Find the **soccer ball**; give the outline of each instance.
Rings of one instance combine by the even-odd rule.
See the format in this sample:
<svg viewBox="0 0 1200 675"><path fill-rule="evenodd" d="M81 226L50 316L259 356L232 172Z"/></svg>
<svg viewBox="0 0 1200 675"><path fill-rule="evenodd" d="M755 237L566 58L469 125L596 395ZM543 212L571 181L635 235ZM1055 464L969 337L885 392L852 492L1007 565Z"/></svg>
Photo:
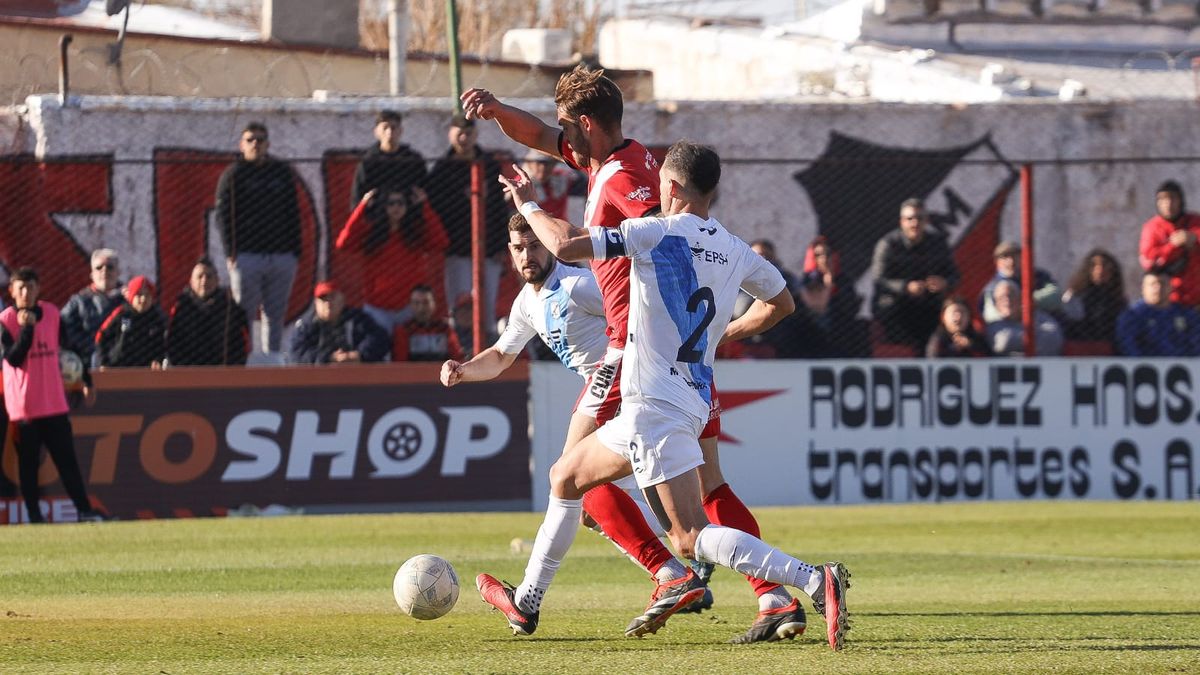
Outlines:
<svg viewBox="0 0 1200 675"><path fill-rule="evenodd" d="M399 569L394 578L393 591L395 599L401 610L413 618L421 620L430 620L439 618L449 612L455 604L459 595L459 583L457 575L451 564L443 558L428 554L422 554L409 559Z"/></svg>
<svg viewBox="0 0 1200 675"><path fill-rule="evenodd" d="M81 358L75 352L67 350L62 350L59 354L59 362L63 383L69 388L78 385L82 379L84 366Z"/></svg>

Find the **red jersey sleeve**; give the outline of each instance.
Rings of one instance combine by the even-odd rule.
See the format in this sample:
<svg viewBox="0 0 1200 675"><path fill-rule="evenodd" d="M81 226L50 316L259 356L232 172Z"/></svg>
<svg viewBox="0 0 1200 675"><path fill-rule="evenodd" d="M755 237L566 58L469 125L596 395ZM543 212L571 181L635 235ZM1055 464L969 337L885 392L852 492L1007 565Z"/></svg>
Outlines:
<svg viewBox="0 0 1200 675"><path fill-rule="evenodd" d="M657 176L628 167L623 163L622 169L613 174L604 184L604 194L599 209L599 220L594 221L606 227L617 227L623 220L643 217L657 210L660 204Z"/></svg>

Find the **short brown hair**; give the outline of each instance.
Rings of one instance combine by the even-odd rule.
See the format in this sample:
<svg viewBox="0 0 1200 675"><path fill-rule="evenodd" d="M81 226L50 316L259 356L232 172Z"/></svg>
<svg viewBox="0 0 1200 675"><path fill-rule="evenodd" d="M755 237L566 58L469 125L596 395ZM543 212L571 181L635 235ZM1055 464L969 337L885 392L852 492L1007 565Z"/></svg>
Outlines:
<svg viewBox="0 0 1200 675"><path fill-rule="evenodd" d="M524 216L520 212L512 214L508 222L507 228L509 232L523 233L532 231L531 227Z"/></svg>
<svg viewBox="0 0 1200 675"><path fill-rule="evenodd" d="M620 126L623 113L623 99L619 87L610 79L605 76L602 69L590 70L581 64L559 78L555 91L555 104L567 117L577 121L581 115L587 115L602 126L611 129Z"/></svg>

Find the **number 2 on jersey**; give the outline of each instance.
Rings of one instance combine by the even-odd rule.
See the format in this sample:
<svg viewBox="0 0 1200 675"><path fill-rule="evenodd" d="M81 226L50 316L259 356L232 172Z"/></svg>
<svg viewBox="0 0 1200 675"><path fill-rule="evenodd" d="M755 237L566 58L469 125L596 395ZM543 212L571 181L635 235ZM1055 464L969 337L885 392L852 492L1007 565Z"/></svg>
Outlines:
<svg viewBox="0 0 1200 675"><path fill-rule="evenodd" d="M700 287L689 297L686 308L689 313L695 313L699 308L701 302L705 303L704 315L700 323L688 338L682 344L677 355L677 361L683 363L699 363L703 357L703 351L695 349L697 345L715 316L716 311L713 291L707 287Z"/></svg>

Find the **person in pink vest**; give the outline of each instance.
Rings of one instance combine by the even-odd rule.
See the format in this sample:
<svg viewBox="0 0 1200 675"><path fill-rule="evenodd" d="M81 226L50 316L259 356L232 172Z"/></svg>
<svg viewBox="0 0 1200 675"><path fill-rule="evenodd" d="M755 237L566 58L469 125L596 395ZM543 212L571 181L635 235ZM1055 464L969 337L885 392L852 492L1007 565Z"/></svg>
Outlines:
<svg viewBox="0 0 1200 675"><path fill-rule="evenodd" d="M59 364L59 348L62 338L59 309L52 304L38 300L39 290L38 276L34 268L24 267L15 271L10 278L9 288L14 304L0 312L0 345L3 349L2 370L6 412L16 426L19 484L31 524L45 522L39 501L38 473L41 447L47 448L58 471L63 485L75 506L80 522L106 520L108 516L91 505L75 454L72 428L67 414L69 410ZM83 371L83 395L90 403L95 398L86 364Z"/></svg>

